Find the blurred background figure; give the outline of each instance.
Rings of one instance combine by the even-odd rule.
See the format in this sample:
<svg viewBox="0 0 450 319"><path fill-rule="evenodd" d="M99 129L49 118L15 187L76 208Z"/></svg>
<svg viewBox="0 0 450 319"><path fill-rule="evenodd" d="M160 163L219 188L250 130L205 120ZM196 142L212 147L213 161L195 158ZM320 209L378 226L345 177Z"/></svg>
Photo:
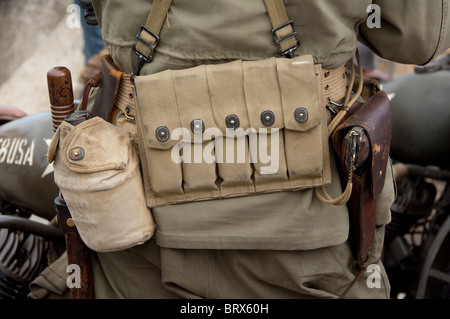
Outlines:
<svg viewBox="0 0 450 319"><path fill-rule="evenodd" d="M100 71L101 67L101 57L108 53L101 35L101 31L96 21L95 15L91 9L91 1L74 0L74 3L80 7L80 22L83 32L83 37L84 43L83 50L85 58L85 66L81 71L79 79L81 83L86 83L92 76Z"/></svg>
<svg viewBox="0 0 450 319"><path fill-rule="evenodd" d="M74 21L75 15L79 17L79 11L75 14L74 7L78 7L70 0L29 1L25 0L2 0L0 4L0 57L1 64L0 71L0 104L18 108L30 115L49 110L49 101L46 75L48 70L56 66L65 66L71 71L75 97L78 96L84 85L78 83L79 74L85 65L85 59L83 51L83 32L80 23L67 23Z"/></svg>
<svg viewBox="0 0 450 319"><path fill-rule="evenodd" d="M83 30L84 48L84 52L86 60L86 64L95 54L98 54L105 46L102 38L101 31L98 24L88 24L85 19L89 19L89 13L87 13L87 6L86 2L90 3L90 1L76 0L73 2L80 7L80 20L81 26Z"/></svg>
<svg viewBox="0 0 450 319"><path fill-rule="evenodd" d="M49 105L46 75L48 70L56 66L65 66L71 71L75 97L80 98L85 83L85 79L89 79L90 75L98 70L98 65L95 61L96 57L104 47L102 39L98 32L98 26L86 25L84 17L85 9L81 7L83 1L75 0L56 0L38 1L16 0L1 0L0 5L0 27L2 31L0 35L0 59L2 63L0 69L0 105L6 105L20 109L30 115L49 110ZM75 15L79 24L74 21ZM81 6L76 6L79 1Z"/></svg>

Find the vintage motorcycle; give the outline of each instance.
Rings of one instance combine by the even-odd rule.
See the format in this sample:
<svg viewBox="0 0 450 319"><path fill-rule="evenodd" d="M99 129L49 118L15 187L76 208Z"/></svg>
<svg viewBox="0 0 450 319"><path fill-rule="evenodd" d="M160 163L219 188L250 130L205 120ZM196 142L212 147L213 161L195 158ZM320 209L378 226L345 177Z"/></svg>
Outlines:
<svg viewBox="0 0 450 319"><path fill-rule="evenodd" d="M446 55L427 66L417 68L415 73L384 81L381 86L390 96L393 115L393 136L391 149L398 195L392 207L392 222L387 226L383 261L391 282L393 298L449 298L450 270L449 237L450 229L450 144L450 109L448 105L450 86L450 56ZM65 237L55 223L55 199L58 195L58 189L53 180L53 168L47 161L48 144L53 135L51 111L28 116L18 110L0 106L0 298L18 299L27 297L30 282L65 251Z"/></svg>
<svg viewBox="0 0 450 319"><path fill-rule="evenodd" d="M53 180L53 167L47 163L46 155L49 143L53 134L50 111L28 116L21 111L6 107L0 107L0 236L0 298L24 298L28 292L28 284L55 258L54 254L61 254L65 247L63 234L54 224L55 210L53 202L58 193L58 189Z"/></svg>
<svg viewBox="0 0 450 319"><path fill-rule="evenodd" d="M450 88L450 55L447 54L424 66L416 66L414 73L390 79L382 83L382 89L386 91L390 97L393 116L393 131L390 155L394 162L394 172L397 189L397 196L391 208L392 214L392 221L386 228L384 263L392 286L391 297L415 298L450 299L450 293L450 167L450 111L447 100Z"/></svg>

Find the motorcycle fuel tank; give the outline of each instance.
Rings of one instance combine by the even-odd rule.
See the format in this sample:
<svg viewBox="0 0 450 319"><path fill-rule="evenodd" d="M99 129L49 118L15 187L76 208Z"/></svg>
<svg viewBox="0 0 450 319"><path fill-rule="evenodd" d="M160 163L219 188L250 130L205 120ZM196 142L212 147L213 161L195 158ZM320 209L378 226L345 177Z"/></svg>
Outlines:
<svg viewBox="0 0 450 319"><path fill-rule="evenodd" d="M435 165L443 169L450 168L450 70L442 70L409 74L394 78L382 84L382 89L386 91L391 100L391 105L393 120L391 151L392 157L403 162L421 165Z"/></svg>
<svg viewBox="0 0 450 319"><path fill-rule="evenodd" d="M6 201L26 210L40 217L50 220L55 216L54 200L58 193L58 188L54 182L53 171L53 165L48 163L47 158L48 147L53 135L51 112L44 112L28 116L9 122L0 126L0 201Z"/></svg>

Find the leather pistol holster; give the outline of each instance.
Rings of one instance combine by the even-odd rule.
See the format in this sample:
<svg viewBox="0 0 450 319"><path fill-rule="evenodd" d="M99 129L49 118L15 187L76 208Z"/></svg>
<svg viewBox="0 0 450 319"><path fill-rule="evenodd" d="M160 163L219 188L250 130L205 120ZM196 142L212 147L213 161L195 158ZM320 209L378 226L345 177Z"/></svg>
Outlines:
<svg viewBox="0 0 450 319"><path fill-rule="evenodd" d="M351 130L360 130L364 138L358 147L356 152L352 182L353 186L351 196L347 203L349 212L350 228L349 238L351 247L358 266L362 268L366 268L368 259L374 238L375 228L376 201L383 190L389 153L392 130L392 118L389 100L384 91L378 91L364 103L355 103L349 110L345 118L332 134L333 147L339 161L338 167L342 177L342 182L346 184L349 171L348 154Z"/></svg>
<svg viewBox="0 0 450 319"><path fill-rule="evenodd" d="M111 55L105 55L102 59L102 73L100 85L95 100L92 112L93 117L97 116L111 123L114 116L112 113L115 102L118 92L121 79L124 72L120 71L113 61Z"/></svg>

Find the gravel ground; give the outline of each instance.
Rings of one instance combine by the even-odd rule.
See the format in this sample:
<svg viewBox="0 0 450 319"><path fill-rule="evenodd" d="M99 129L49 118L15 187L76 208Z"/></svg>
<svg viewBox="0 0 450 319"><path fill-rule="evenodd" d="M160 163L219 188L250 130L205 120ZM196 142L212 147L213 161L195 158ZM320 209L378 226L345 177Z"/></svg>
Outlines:
<svg viewBox="0 0 450 319"><path fill-rule="evenodd" d="M77 79L84 64L82 28L69 27L74 12L69 10L72 0L39 0L35 1L21 0L3 0L0 4L0 29L2 33L0 37L0 92L0 105L14 106L29 114L39 113L50 109L48 96L47 71L56 66L64 66L71 70L74 93L77 98L83 88Z"/></svg>

